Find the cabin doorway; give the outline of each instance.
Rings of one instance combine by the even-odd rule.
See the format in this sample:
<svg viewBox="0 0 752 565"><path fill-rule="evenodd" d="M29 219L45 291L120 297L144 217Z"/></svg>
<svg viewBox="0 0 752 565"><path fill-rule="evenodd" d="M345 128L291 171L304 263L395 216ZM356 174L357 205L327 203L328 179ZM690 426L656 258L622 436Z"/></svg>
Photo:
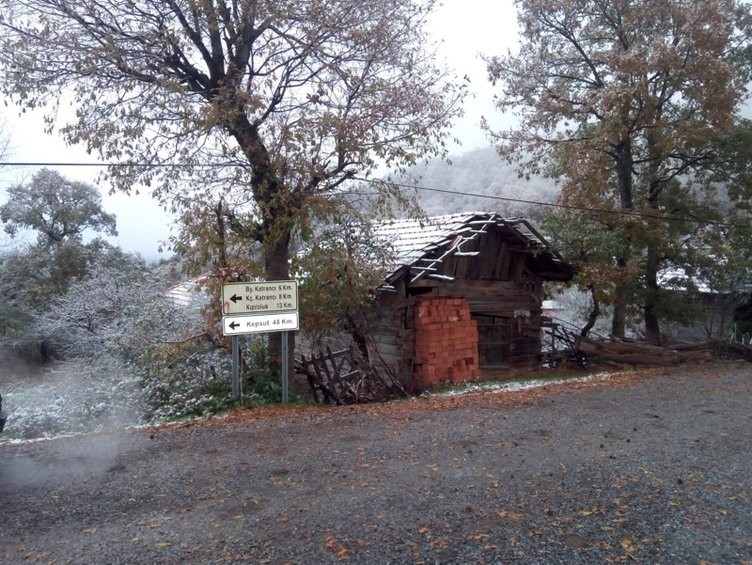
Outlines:
<svg viewBox="0 0 752 565"><path fill-rule="evenodd" d="M477 321L479 362L480 369L485 372L527 364L532 360L536 359L540 349L540 341L519 332L520 320L508 317L480 315L476 315L472 317Z"/></svg>

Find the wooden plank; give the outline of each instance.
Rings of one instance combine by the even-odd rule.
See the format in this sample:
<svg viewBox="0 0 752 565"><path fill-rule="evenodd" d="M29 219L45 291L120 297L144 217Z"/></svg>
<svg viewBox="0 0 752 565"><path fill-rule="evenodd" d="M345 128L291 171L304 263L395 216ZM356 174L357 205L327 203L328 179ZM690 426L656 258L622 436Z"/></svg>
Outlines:
<svg viewBox="0 0 752 565"><path fill-rule="evenodd" d="M320 368L314 353L306 364L311 366L311 371L306 373L309 380L309 386L313 386L314 398L319 398L315 391L318 389L322 394L322 399L337 404L342 404L342 402L334 391L324 382Z"/></svg>
<svg viewBox="0 0 752 565"><path fill-rule="evenodd" d="M343 403L339 395L337 383L333 380L333 377L327 363L326 358L322 352L318 357L318 362L316 366L316 371L319 375L322 383L326 385L331 394L333 394L337 404L341 405Z"/></svg>
<svg viewBox="0 0 752 565"><path fill-rule="evenodd" d="M327 346L327 351L329 354L333 365L337 373L341 372L342 368L344 364L347 360L347 355L350 351L346 349L332 354L330 350ZM336 363L338 357L339 359L339 364Z"/></svg>
<svg viewBox="0 0 752 565"><path fill-rule="evenodd" d="M522 275L524 271L527 257L527 255L516 252L513 254L514 258L511 271L510 272L510 278L515 281L519 281L522 280Z"/></svg>
<svg viewBox="0 0 752 565"><path fill-rule="evenodd" d="M319 397L317 385L316 381L312 373L309 369L310 362L302 353L301 355L301 360L300 364L306 377L314 402L318 403L320 402Z"/></svg>
<svg viewBox="0 0 752 565"><path fill-rule="evenodd" d="M322 353L321 359L323 362L323 368L327 375L329 381L337 390L341 390L342 384L337 367L332 357L332 353L329 347L326 347L326 358ZM332 366L330 371L329 362L331 362Z"/></svg>

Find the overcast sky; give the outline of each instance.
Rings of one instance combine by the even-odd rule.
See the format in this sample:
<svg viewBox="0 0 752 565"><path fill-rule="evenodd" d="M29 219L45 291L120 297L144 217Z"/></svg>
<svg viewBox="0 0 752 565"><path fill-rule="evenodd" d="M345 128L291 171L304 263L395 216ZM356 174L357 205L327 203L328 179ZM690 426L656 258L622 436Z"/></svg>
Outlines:
<svg viewBox="0 0 752 565"><path fill-rule="evenodd" d="M480 54L502 54L517 44L515 9L511 0L445 0L430 20L429 31L439 44L439 55L458 76L468 75L473 96L466 101L465 116L454 126L454 134L462 141L461 146L453 147L452 152L459 153L489 144L479 125L484 114L493 125L504 125L507 121L494 110L492 99L493 95ZM138 252L150 260L159 258L157 251L160 241L165 241L169 235L170 217L147 196L108 195L107 187L102 187L105 208L108 212L116 214L119 234L113 241L125 250ZM3 129L9 136L10 149L6 160L14 162L56 163L93 162L81 147L67 147L60 138L44 134L41 115L25 114L19 118L17 108L11 107L2 112L5 123ZM28 181L39 167L17 167L0 170L0 189L16 183ZM68 179L93 183L98 171L95 167L54 167Z"/></svg>

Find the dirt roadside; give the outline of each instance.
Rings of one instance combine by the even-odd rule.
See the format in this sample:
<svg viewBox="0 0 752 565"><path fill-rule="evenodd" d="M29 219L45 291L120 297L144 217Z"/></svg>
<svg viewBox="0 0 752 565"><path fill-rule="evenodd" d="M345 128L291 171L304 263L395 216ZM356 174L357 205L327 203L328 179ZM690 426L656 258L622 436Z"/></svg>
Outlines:
<svg viewBox="0 0 752 565"><path fill-rule="evenodd" d="M349 561L359 563L558 563L563 562L752 563L752 364L715 364L696 367L622 374L578 384L554 385L532 391L474 394L461 397L422 399L359 407L268 409L182 425L0 446L0 563L219 563L230 562L313 563Z"/></svg>

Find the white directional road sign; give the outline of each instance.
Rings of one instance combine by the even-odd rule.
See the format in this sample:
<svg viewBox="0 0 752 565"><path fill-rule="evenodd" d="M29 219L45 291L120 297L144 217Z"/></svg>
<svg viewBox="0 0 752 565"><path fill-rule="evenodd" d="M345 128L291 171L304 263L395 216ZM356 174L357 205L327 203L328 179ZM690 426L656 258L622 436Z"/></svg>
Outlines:
<svg viewBox="0 0 752 565"><path fill-rule="evenodd" d="M290 280L288 281L272 281L237 283L225 284L222 290L223 314L231 316L250 314L268 314L282 312L298 311L298 288L297 281Z"/></svg>
<svg viewBox="0 0 752 565"><path fill-rule="evenodd" d="M228 316L223 317L223 335L228 336L252 333L262 333L284 331L293 331L299 329L299 319L298 312L287 312L285 313L240 315Z"/></svg>

